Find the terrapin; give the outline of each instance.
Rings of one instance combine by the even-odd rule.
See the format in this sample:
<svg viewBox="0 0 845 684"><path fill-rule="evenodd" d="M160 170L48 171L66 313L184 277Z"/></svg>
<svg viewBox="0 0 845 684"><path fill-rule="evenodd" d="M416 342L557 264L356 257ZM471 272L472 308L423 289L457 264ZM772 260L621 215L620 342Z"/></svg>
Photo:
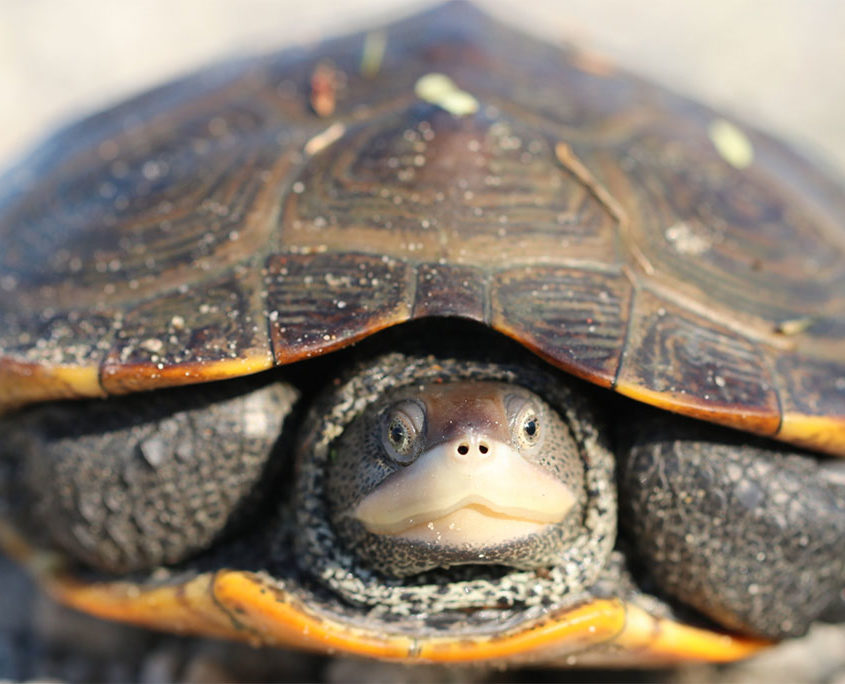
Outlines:
<svg viewBox="0 0 845 684"><path fill-rule="evenodd" d="M735 660L776 639L801 635L845 586L845 490L835 456L845 456L845 206L840 186L777 141L576 51L536 42L457 2L373 32L201 72L138 97L59 132L3 178L0 200L0 399L3 405L3 544L63 602L102 617L173 631L401 660L579 663Z"/></svg>

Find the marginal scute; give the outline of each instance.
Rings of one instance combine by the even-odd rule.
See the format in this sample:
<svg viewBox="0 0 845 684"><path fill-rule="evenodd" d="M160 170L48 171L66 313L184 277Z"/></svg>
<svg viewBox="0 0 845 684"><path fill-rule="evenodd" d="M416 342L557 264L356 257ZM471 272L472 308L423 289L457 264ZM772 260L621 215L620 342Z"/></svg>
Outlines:
<svg viewBox="0 0 845 684"><path fill-rule="evenodd" d="M785 386L783 396L783 419L778 435L782 439L811 448L816 447L832 453L845 453L845 367L837 361L823 361L792 354L782 356L777 363L777 371Z"/></svg>
<svg viewBox="0 0 845 684"><path fill-rule="evenodd" d="M654 617L638 607L615 599L597 599L561 610L490 638L487 634L457 639L441 636L416 637L369 630L343 624L334 615L305 605L301 597L290 593L263 574L225 571L202 574L186 583L139 589L134 585L118 582L83 585L60 573L49 573L46 578L53 595L69 605L107 619L116 619L151 628L180 625L180 632L242 641L269 646L316 649L328 653L347 651L362 656L422 662L460 663L484 661L488 663L554 661L558 659L561 665L571 665L571 654L577 654L576 662L587 665L613 662L628 665L632 662L664 665L689 660L727 662L746 658L768 645L765 641L717 633Z"/></svg>
<svg viewBox="0 0 845 684"><path fill-rule="evenodd" d="M611 386L616 373L626 332L626 320L632 291L630 283L623 275L577 269L534 266L515 269L495 274L491 285L492 321L493 327L521 341L557 365L600 385Z"/></svg>
<svg viewBox="0 0 845 684"><path fill-rule="evenodd" d="M101 383L109 394L118 394L161 386L165 377L168 385L186 384L228 376L223 368L239 368L241 374L271 367L273 362L265 315L259 297L259 269L254 267L241 273L228 273L207 280L198 288L179 289L128 309L122 318L114 343L101 368Z"/></svg>
<svg viewBox="0 0 845 684"><path fill-rule="evenodd" d="M408 287L411 277L409 266L404 262L386 257L362 254L319 254L281 255L273 257L267 263L265 285L271 338L277 363L287 363L338 348L388 326L407 320L411 310Z"/></svg>
<svg viewBox="0 0 845 684"><path fill-rule="evenodd" d="M481 322L487 320L487 278L483 271L474 267L434 263L423 263L417 270L416 291L415 302L412 316L419 319L428 316L460 316Z"/></svg>
<svg viewBox="0 0 845 684"><path fill-rule="evenodd" d="M798 354L788 354L778 359L777 368L787 386L785 411L818 416L845 416L845 368L838 362L808 358Z"/></svg>
<svg viewBox="0 0 845 684"><path fill-rule="evenodd" d="M119 324L120 314L118 310L109 308L90 311L75 308L59 310L51 306L15 311L13 298L9 297L8 304L0 298L0 341L5 360L9 363L56 368L63 367L97 367L107 352L109 342Z"/></svg>
<svg viewBox="0 0 845 684"><path fill-rule="evenodd" d="M616 380L616 390L640 400L708 420L767 435L774 435L779 425L780 409L776 387L761 348L749 340L728 329L645 291L639 291L635 301L621 367Z"/></svg>
<svg viewBox="0 0 845 684"><path fill-rule="evenodd" d="M0 358L0 412L10 409L14 409L30 403L60 398L91 397L99 397L106 396L100 385L96 367L67 365L61 366L50 366L23 363L7 358Z"/></svg>

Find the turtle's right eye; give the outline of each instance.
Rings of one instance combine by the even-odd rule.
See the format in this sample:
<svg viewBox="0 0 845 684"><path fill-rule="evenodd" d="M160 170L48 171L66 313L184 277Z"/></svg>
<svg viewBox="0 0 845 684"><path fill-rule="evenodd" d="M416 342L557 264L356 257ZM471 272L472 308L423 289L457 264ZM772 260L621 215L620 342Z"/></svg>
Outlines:
<svg viewBox="0 0 845 684"><path fill-rule="evenodd" d="M425 421L424 409L418 402L406 400L393 405L385 412L382 424L382 441L389 457L400 465L407 465L414 461L419 451L419 444Z"/></svg>

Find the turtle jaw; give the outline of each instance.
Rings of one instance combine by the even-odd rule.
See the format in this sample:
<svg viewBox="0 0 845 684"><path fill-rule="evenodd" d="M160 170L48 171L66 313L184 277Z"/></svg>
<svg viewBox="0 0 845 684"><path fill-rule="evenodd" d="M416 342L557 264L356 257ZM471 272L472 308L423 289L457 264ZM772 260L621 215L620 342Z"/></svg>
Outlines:
<svg viewBox="0 0 845 684"><path fill-rule="evenodd" d="M407 541L476 549L505 545L530 535L542 533L549 525L563 522L577 499L567 486L537 466L528 462L511 445L474 433L469 433L435 446L424 453L410 466L393 474L351 510L350 515L361 523L368 532Z"/></svg>

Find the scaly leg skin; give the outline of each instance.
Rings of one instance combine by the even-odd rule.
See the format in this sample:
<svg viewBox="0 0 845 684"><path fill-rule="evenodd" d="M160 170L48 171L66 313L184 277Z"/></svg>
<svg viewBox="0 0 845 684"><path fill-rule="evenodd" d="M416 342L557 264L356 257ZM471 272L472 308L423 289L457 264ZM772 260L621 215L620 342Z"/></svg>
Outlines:
<svg viewBox="0 0 845 684"><path fill-rule="evenodd" d="M631 425L619 441L627 446L619 452L620 507L640 560L667 594L683 601L727 627L774 639L805 634L811 622L833 604L845 586L845 483L835 474L835 463L764 440L669 415L652 415Z"/></svg>
<svg viewBox="0 0 845 684"><path fill-rule="evenodd" d="M5 438L0 447L0 459L5 465L8 492L0 491L0 501L21 515L31 541L39 534L48 545L59 547L78 560L105 572L124 573L182 561L205 548L240 525L260 502L267 483L279 469L282 427L298 394L290 385L248 378L194 387L178 388L100 400L46 403L0 420L0 432Z"/></svg>

